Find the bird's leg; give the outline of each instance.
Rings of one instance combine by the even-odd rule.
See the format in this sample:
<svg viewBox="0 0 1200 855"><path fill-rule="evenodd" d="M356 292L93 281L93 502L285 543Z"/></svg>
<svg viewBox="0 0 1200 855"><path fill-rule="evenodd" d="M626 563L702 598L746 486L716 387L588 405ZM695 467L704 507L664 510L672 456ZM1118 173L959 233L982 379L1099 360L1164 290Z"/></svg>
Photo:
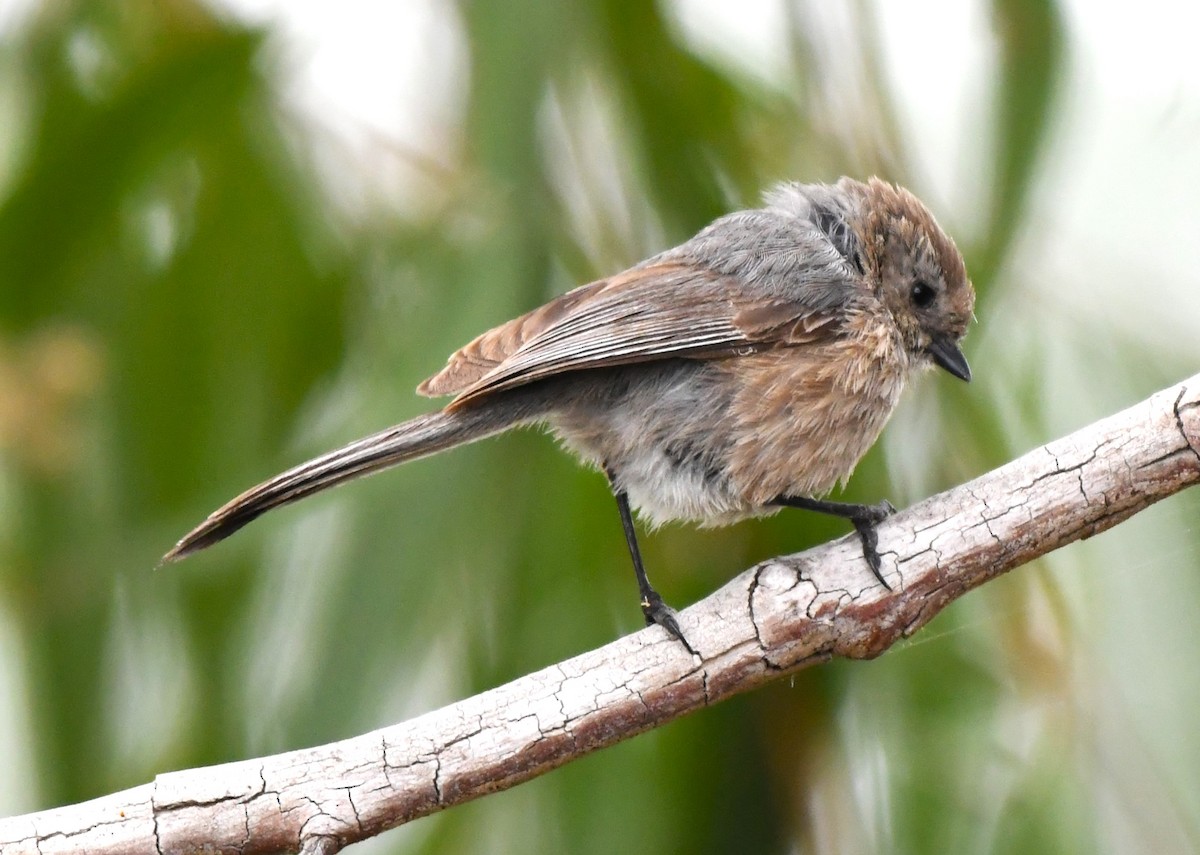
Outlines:
<svg viewBox="0 0 1200 855"><path fill-rule="evenodd" d="M880 567L881 560L877 549L878 539L875 525L897 511L886 499L874 504L858 504L829 501L797 496L781 496L772 501L771 504L808 510L831 515L850 520L858 533L862 543L864 557L873 574L886 589L893 590L883 576Z"/></svg>
<svg viewBox="0 0 1200 855"><path fill-rule="evenodd" d="M632 560L641 600L641 606L647 625L659 625L680 641L692 656L698 654L687 640L678 624L676 612L662 600L661 596L651 585L646 574L637 540L636 532L626 492L616 486L612 473L608 473L618 508L627 544Z"/></svg>

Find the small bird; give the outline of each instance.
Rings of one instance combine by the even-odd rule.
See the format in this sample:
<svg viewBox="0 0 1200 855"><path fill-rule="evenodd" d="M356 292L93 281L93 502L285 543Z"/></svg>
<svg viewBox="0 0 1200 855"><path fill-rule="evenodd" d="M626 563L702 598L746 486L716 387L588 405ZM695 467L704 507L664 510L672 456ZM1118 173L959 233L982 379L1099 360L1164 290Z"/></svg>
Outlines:
<svg viewBox="0 0 1200 855"><path fill-rule="evenodd" d="M634 567L646 623L661 625L693 653L673 611L650 584L641 559L631 509L654 525L673 520L715 526L795 507L848 518L860 536L866 564L883 585L875 525L896 510L885 500L871 505L834 502L819 498L844 480L881 433L913 369L936 364L966 382L972 374L959 344L973 315L974 295L960 251L914 194L874 177L864 183L844 177L834 185L785 183L766 194L763 207L722 216L684 243L613 276L584 285L477 337L450 357L445 367L417 388L425 396L455 396L443 409L420 416L311 460L247 490L214 512L163 558L174 561L220 541L265 512L362 475L527 424L543 424L586 464L605 472L612 488Z"/></svg>

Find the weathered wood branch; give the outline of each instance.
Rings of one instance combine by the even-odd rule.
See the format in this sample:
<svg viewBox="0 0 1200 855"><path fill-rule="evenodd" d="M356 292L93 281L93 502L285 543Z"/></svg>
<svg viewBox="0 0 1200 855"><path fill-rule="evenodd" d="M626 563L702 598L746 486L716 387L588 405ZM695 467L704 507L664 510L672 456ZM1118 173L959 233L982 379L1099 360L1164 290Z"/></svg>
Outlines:
<svg viewBox="0 0 1200 855"><path fill-rule="evenodd" d="M950 602L990 579L1070 542L1096 534L1200 479L1200 374L1126 410L894 516L879 528L884 567L894 591L886 591L867 573L854 537L755 566L681 615L682 626L704 660L691 658L657 626L413 720L333 744L252 760L159 775L153 783L82 804L0 821L0 853L177 853L197 851L251 853L294 851L329 853L404 822L528 780L588 752L611 745L674 718L832 657L871 658L921 627Z"/></svg>

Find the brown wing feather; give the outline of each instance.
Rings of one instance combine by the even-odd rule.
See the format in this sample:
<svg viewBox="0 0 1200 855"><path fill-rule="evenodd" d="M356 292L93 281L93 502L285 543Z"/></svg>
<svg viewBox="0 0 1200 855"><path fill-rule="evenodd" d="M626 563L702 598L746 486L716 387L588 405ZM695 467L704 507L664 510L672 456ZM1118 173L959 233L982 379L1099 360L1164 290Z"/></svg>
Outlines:
<svg viewBox="0 0 1200 855"><path fill-rule="evenodd" d="M739 282L723 274L673 261L640 267L574 290L532 312L483 334L451 357L446 368L418 388L423 394L457 394L451 408L481 396L569 371L676 357L714 358L734 353L797 344L832 332L834 316L776 296L748 302L743 294L736 304L730 295L745 291Z"/></svg>
<svg viewBox="0 0 1200 855"><path fill-rule="evenodd" d="M606 279L578 287L525 314L480 335L450 356L445 367L439 372L421 383L416 389L419 394L432 397L456 394L477 382L539 333L567 315L581 302L609 283Z"/></svg>
<svg viewBox="0 0 1200 855"><path fill-rule="evenodd" d="M812 342L829 335L835 328L836 315L828 311L802 311L796 303L779 300L765 300L742 307L733 317L733 322L750 339L757 341L773 341L782 346L792 346Z"/></svg>

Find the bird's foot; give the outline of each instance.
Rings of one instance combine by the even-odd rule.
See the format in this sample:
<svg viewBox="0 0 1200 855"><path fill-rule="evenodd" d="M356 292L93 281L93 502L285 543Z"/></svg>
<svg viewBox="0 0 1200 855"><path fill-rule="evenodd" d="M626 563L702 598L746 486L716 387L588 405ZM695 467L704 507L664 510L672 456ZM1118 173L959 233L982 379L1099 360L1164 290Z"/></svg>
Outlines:
<svg viewBox="0 0 1200 855"><path fill-rule="evenodd" d="M659 594L652 589L644 593L641 603L642 611L648 626L657 625L663 628L680 642L688 652L694 656L698 655L683 633L679 625L676 611L664 602Z"/></svg>
<svg viewBox="0 0 1200 855"><path fill-rule="evenodd" d="M892 590L891 585L885 580L881 570L881 559L878 549L878 536L875 526L896 512L896 508L886 499L872 505L862 505L859 512L850 517L862 543L864 558L876 579L888 590Z"/></svg>

